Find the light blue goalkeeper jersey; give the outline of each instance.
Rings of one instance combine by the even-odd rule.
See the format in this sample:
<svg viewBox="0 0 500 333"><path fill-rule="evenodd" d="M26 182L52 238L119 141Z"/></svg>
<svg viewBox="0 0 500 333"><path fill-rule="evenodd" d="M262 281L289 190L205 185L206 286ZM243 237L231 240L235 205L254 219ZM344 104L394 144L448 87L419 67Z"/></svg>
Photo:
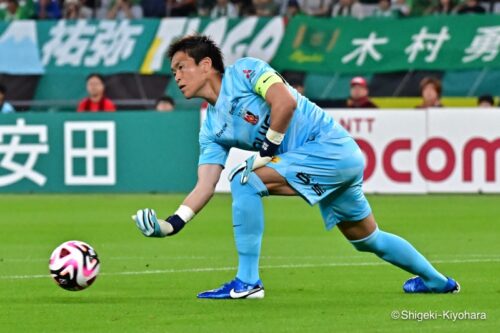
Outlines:
<svg viewBox="0 0 500 333"><path fill-rule="evenodd" d="M199 164L216 164L225 165L229 149L233 147L255 151L259 150L270 124L271 111L270 107L266 102L256 91L256 84L260 77L266 73L277 73L268 64L261 60L253 58L242 58L232 65L226 68L222 81L221 89L215 105L209 105L206 118L200 131L200 153ZM324 138L336 139L350 136L348 132L320 108L287 84L289 90L297 102L297 107L283 141L278 150L277 155L296 149L307 142Z"/></svg>

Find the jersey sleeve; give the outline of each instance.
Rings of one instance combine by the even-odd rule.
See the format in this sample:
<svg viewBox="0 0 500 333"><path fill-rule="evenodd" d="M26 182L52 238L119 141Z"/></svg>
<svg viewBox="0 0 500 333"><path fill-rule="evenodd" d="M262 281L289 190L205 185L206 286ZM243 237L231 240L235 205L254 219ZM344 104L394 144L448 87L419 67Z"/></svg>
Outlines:
<svg viewBox="0 0 500 333"><path fill-rule="evenodd" d="M228 155L228 149L225 147L219 144L214 140L214 136L211 130L211 126L208 119L206 119L203 124L199 136L200 152L198 165L209 164L216 164L220 165L224 168Z"/></svg>
<svg viewBox="0 0 500 333"><path fill-rule="evenodd" d="M238 76L239 82L249 91L256 93L265 99L265 96L269 87L273 84L279 82L286 83L282 76L267 63L259 59L247 57L239 60L234 64L234 75Z"/></svg>

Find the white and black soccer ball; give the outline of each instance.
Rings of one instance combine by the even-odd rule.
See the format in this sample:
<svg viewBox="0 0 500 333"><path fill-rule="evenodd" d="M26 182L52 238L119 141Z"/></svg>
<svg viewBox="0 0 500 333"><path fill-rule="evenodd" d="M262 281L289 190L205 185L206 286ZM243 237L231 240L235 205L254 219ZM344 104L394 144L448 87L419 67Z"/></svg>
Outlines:
<svg viewBox="0 0 500 333"><path fill-rule="evenodd" d="M57 247L52 253L49 263L49 267L52 277L59 286L67 290L74 291L82 290L90 286L96 280L100 267L100 262L96 252L90 245L82 241L72 240L64 243Z"/></svg>

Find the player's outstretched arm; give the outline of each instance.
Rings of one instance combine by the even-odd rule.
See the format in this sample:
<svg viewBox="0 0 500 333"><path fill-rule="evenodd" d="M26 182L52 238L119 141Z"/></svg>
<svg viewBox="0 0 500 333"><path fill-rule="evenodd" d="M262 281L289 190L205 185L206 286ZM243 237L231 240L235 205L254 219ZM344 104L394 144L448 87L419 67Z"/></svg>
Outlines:
<svg viewBox="0 0 500 333"><path fill-rule="evenodd" d="M183 204L191 208L195 214L199 212L209 201L215 192L215 188L220 178L223 168L221 165L215 164L205 164L199 166L198 171L198 179L197 183L195 187L188 196L184 200Z"/></svg>
<svg viewBox="0 0 500 333"><path fill-rule="evenodd" d="M138 210L136 214L132 217L140 231L147 237L162 237L176 235L194 216L197 213L205 206L214 194L216 185L220 177L222 170L222 166L214 164L199 165L198 172L198 181L195 187L174 214L163 220L158 218L155 211L149 208Z"/></svg>
<svg viewBox="0 0 500 333"><path fill-rule="evenodd" d="M268 82L272 85L257 88L257 93L264 97L266 101L270 106L271 110L271 123L259 153L252 156L245 161L241 163L232 170L229 175L230 182L236 174L241 172L240 181L242 184L247 183L250 173L254 170L264 166L271 161L283 139L297 105L297 102L281 79L277 74L270 74L273 75L267 78L265 73L262 77L262 82Z"/></svg>

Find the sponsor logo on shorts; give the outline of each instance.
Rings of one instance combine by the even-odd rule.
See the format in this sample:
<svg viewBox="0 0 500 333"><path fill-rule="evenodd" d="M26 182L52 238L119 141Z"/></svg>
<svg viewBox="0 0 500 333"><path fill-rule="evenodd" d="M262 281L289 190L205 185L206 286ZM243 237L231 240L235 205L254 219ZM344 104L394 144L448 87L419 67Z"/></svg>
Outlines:
<svg viewBox="0 0 500 333"><path fill-rule="evenodd" d="M311 188L318 196L320 196L326 192L326 191L319 183L315 182L314 178L310 175L302 172L300 172L296 174L297 179L305 185L312 185Z"/></svg>

